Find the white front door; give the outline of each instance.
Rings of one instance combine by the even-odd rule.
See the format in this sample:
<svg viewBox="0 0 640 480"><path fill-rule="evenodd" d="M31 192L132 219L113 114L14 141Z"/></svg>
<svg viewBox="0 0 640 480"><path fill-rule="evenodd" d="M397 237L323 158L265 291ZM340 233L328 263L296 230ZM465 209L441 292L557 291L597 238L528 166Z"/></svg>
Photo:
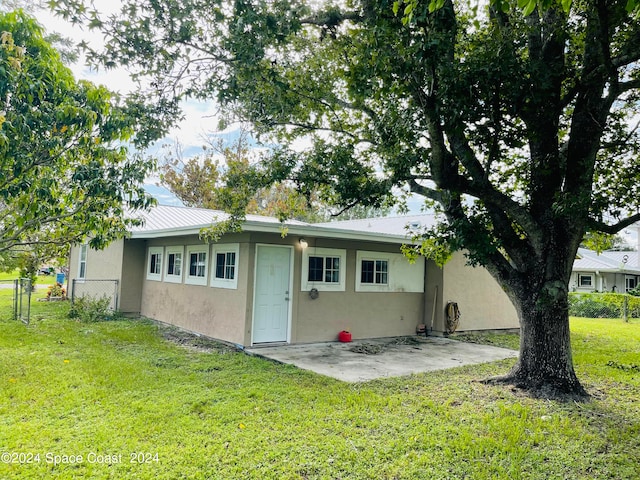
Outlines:
<svg viewBox="0 0 640 480"><path fill-rule="evenodd" d="M254 310L253 333L253 343L284 342L288 340L291 282L291 247L257 245Z"/></svg>

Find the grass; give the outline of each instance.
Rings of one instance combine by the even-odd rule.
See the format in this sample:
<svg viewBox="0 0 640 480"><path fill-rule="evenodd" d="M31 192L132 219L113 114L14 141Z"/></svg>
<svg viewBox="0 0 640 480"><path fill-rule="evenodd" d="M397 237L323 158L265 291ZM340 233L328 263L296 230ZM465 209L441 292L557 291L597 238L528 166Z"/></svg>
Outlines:
<svg viewBox="0 0 640 480"><path fill-rule="evenodd" d="M566 404L531 399L503 387L483 385L475 380L507 372L513 360L359 384L349 384L239 353L217 344L190 346L183 336L148 321L130 320L85 324L66 320L67 305L34 302L30 327L4 317L0 322L0 452L15 452L33 463L0 463L0 478L195 479L640 479L640 376L632 366L640 363L640 324L616 321L572 319L574 354L578 374L595 398L587 404ZM0 313L11 308L0 297Z"/></svg>

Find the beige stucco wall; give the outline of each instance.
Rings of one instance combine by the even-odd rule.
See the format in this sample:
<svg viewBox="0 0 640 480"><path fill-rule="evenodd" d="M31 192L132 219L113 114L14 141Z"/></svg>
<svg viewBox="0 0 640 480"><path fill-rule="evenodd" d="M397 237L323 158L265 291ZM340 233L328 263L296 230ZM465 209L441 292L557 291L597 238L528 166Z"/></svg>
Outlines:
<svg viewBox="0 0 640 480"><path fill-rule="evenodd" d="M249 271L250 254L246 235L229 235L223 243L239 243L238 270L238 289L230 289L148 280L145 273L142 283L141 315L151 318L211 337L242 345L246 345L247 301L250 295L248 288L248 277L245 272ZM183 245L196 245L202 243L196 236L148 240L144 249L144 266L142 271L146 272L147 247ZM184 268L188 268L185 260ZM210 254L207 259L210 263Z"/></svg>
<svg viewBox="0 0 640 480"><path fill-rule="evenodd" d="M239 244L237 288L233 289L175 283L147 279L147 252L150 247L186 246L203 243L195 236L188 236L141 240L121 240L100 251L89 250L87 256L87 278L120 279L120 309L126 312L139 312L145 316L215 338L246 346L251 344L253 321L253 288L255 277L256 246L260 244L287 245L293 247L290 341L296 343L335 340L342 329L351 330L354 339L359 339L414 334L417 324L431 324L434 332L444 332L444 307L449 300L457 302L462 313L458 331L472 330L518 328L517 313L506 295L485 269L466 266L463 253L456 253L442 269L430 261L419 260L415 265L401 267L414 269L408 277L419 284L419 292L396 291L380 292L356 292L356 268L358 251L398 254L400 245L305 237L310 248L331 248L345 250L346 279L344 291L320 291L318 298L312 299L301 285L303 252L298 236L263 233L227 234L220 243ZM70 274L77 277L79 248L75 246L70 255ZM207 260L211 269L211 246ZM389 264L396 269L398 264Z"/></svg>
<svg viewBox="0 0 640 480"><path fill-rule="evenodd" d="M461 313L458 331L473 330L519 328L516 310L505 293L485 268L467 266L462 252L456 252L445 265L443 271L443 288L442 299L445 306L449 301L457 302Z"/></svg>
<svg viewBox="0 0 640 480"><path fill-rule="evenodd" d="M347 250L345 290L337 292L320 291L317 299L311 299L308 292L301 290L302 262L302 248L295 246L294 290L295 294L293 308L292 343L304 343L318 341L335 341L340 330L349 329L354 339L360 339L415 334L417 325L424 321L424 293L388 292L356 292L356 259L358 251L398 254L401 245L369 242L337 241L329 239L305 237L309 244L309 248L331 248ZM406 264L406 268L419 272L421 287L424 280L424 262L421 258L413 265Z"/></svg>
<svg viewBox="0 0 640 480"><path fill-rule="evenodd" d="M356 292L356 252L363 249L354 244L342 244L347 248L346 283L344 292L319 292L318 298L312 300L308 293L300 291L300 260L297 263L295 283L297 300L294 312L295 323L292 333L292 342L299 343L318 341L335 341L340 331L346 329L350 331L354 339L360 339L415 334L417 325L423 322L424 314L424 293L388 292ZM368 251L395 253L399 251L399 246L391 247L376 244L367 246ZM424 261L419 261L410 268L420 270L420 276L424 275ZM301 252L297 257L301 259Z"/></svg>
<svg viewBox="0 0 640 480"><path fill-rule="evenodd" d="M120 239L113 242L102 250L94 250L87 247L85 277L88 282L76 283L76 291L73 293L73 280L78 279L80 246L76 244L71 248L69 262L69 271L68 290L70 294L81 295L87 295L98 298L105 295L111 297L114 292L114 284L110 282L93 282L89 280L118 280L117 296L118 300L117 304L112 304L112 307L120 309L120 301L123 287L121 282L125 240Z"/></svg>
<svg viewBox="0 0 640 480"><path fill-rule="evenodd" d="M124 240L122 267L122 275L120 281L120 310L125 313L140 313L141 309L141 303L143 282L145 270L146 246L144 240Z"/></svg>
<svg viewBox="0 0 640 480"><path fill-rule="evenodd" d="M356 254L358 250L395 253L399 252L399 245L328 240L305 237L312 248L317 246L345 249L347 253L345 292L320 292L319 298L312 300L307 291L301 291L302 250L297 236L262 233L226 235L221 243L239 243L238 289L227 289L162 282L143 278L141 310L142 315L216 338L244 345L251 345L253 321L253 287L255 276L256 245L290 245L294 252L293 256L291 308L292 317L290 337L292 343L299 343L336 340L339 331L349 329L355 338L367 338L414 334L417 325L424 321L424 294L399 292L355 292ZM144 249L145 266L148 247L199 244L199 240L195 236L147 240ZM423 279L424 261L419 261L412 267L420 271L419 277Z"/></svg>
<svg viewBox="0 0 640 480"><path fill-rule="evenodd" d="M124 244L124 240L117 240L109 244L104 250L94 250L90 248L87 249L86 267L85 278L90 279L119 279L121 274ZM74 245L71 249L69 271L69 278L74 279L78 277L79 269L79 261L80 245Z"/></svg>
<svg viewBox="0 0 640 480"><path fill-rule="evenodd" d="M424 299L425 303L425 324L428 329L433 332L443 332L445 329L444 316L443 290L444 280L444 270L436 265L432 260L427 260L425 267L425 295Z"/></svg>

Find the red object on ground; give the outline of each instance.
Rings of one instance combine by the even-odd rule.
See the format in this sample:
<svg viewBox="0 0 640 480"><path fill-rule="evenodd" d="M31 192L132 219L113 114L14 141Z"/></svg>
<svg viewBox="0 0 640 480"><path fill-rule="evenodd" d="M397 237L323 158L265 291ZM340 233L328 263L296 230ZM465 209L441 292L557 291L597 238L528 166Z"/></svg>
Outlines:
<svg viewBox="0 0 640 480"><path fill-rule="evenodd" d="M352 341L352 335L350 332L346 331L342 330L344 331L339 332L338 337L338 339L340 342L347 343Z"/></svg>

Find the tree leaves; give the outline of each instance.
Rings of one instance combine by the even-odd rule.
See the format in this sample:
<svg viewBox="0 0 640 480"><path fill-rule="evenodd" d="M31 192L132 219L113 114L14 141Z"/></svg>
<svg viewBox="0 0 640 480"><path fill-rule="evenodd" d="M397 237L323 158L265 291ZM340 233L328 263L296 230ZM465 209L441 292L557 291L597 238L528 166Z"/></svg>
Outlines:
<svg viewBox="0 0 640 480"><path fill-rule="evenodd" d="M21 12L0 14L0 67L0 109L4 113L0 127L0 251L17 248L24 245L61 245L82 240L89 235L94 246L103 246L111 239L124 235L132 221L125 218L125 208L146 208L152 203L142 187L143 180L153 166L152 161L131 160L123 142L142 142L133 135L144 116L134 117L127 112L132 104L126 104L104 87L97 87L86 81L76 82L71 73L62 63L60 56L44 39L42 30L32 18Z"/></svg>

